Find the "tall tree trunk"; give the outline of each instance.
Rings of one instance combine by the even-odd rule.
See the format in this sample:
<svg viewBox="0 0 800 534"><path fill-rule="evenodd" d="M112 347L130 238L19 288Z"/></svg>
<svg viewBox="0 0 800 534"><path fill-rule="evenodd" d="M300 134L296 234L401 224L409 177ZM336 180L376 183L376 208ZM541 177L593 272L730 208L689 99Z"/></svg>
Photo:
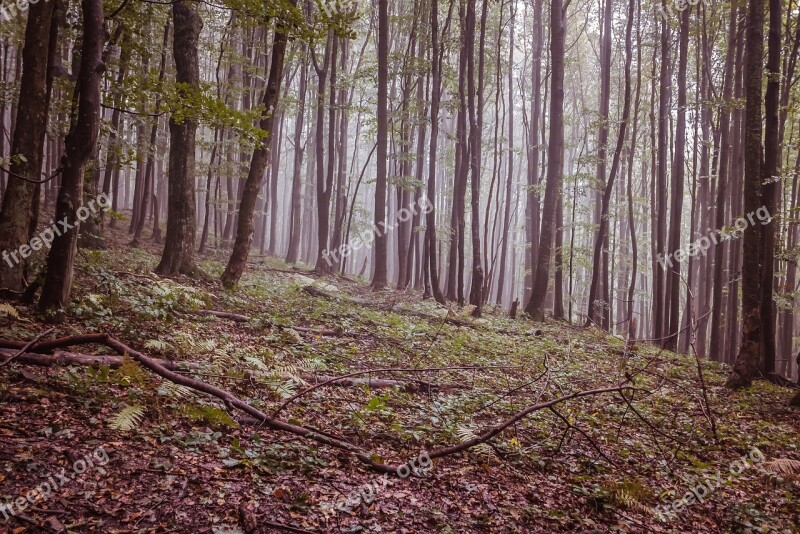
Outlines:
<svg viewBox="0 0 800 534"><path fill-rule="evenodd" d="M172 276L178 274L193 275L196 269L194 259L195 237L195 141L197 126L197 118L189 116L178 119L173 115L170 120L170 141L168 195L168 214L166 238L162 258L155 272L163 276ZM174 28L173 51L176 68L176 82L183 84L193 92L199 89L198 40L203 24L195 6L180 0L173 2L173 24Z"/></svg>
<svg viewBox="0 0 800 534"><path fill-rule="evenodd" d="M254 149L247 178L245 182L239 210L236 237L232 254L221 278L223 286L230 289L236 286L245 270L252 243L254 228L254 215L257 198L262 185L274 129L277 105L280 95L286 50L288 41L287 29L285 21L277 21L271 56L270 70L263 99L263 111L259 126L266 134L260 145Z"/></svg>
<svg viewBox="0 0 800 534"><path fill-rule="evenodd" d="M721 242L714 249L714 268L709 356L716 361L724 361L724 345L723 341L724 325L722 308L724 247ZM731 158L731 112L727 106L723 106L720 111L720 126L721 134L716 203L715 228L722 229L725 223L725 201L728 183ZM730 11L722 97L724 102L730 102L733 93L735 48L738 7L731 6Z"/></svg>
<svg viewBox="0 0 800 534"><path fill-rule="evenodd" d="M56 218L63 231L55 237L47 259L47 271L38 308L49 315L51 319L61 322L64 318L63 309L68 306L73 276L73 264L77 245L78 229L68 227L86 219L90 209L82 206L84 168L94 152L99 133L100 121L101 78L105 68L102 58L103 47L105 41L103 5L101 0L82 0L83 20L83 36L81 48L81 63L76 84L77 102L76 119L65 139L65 153L63 163L62 182L56 206Z"/></svg>
<svg viewBox="0 0 800 534"><path fill-rule="evenodd" d="M18 292L24 290L27 258L16 251L31 238L30 217L33 210L35 196L39 190L37 184L30 182L40 180L42 165L42 157L52 83L49 66L55 58L44 52L51 50L51 39L55 38L51 29L54 13L56 2L41 2L30 6L25 34L25 42L22 52L22 70L20 84L19 106L26 111L23 115L16 114L10 154L18 156L11 159L10 171L25 180L9 175L0 213L0 250L4 251L0 267L0 288ZM6 251L13 251L10 255Z"/></svg>
<svg viewBox="0 0 800 534"><path fill-rule="evenodd" d="M468 39L468 103L470 130L469 142L470 150L471 208L472 268L472 277L470 301L475 307L472 316L481 317L483 304L483 280L484 274L481 253L480 222L480 163L481 129L477 116L476 103L478 91L483 92L483 71L484 51L487 2L484 0L479 54L481 63L477 74L478 88L476 88L476 81L474 43L473 39ZM467 0L467 36L474 35L476 27L475 0Z"/></svg>
<svg viewBox="0 0 800 534"><path fill-rule="evenodd" d="M764 205L771 216L777 215L780 190L778 185L780 180L781 148L779 106L781 78L781 27L782 19L781 0L769 0L769 27L768 40L767 79L765 101L765 135L764 146L763 193ZM775 271L776 227L773 221L762 222L762 251L761 268L763 268L761 286L761 336L763 368L764 373L773 373L776 369L776 344L775 335L776 307L773 295Z"/></svg>
<svg viewBox="0 0 800 534"><path fill-rule="evenodd" d="M508 145L507 168L508 173L505 192L505 206L503 218L502 245L499 272L497 295L496 303L502 305L505 286L505 277L507 266L508 246L511 233L510 225L511 207L512 203L511 199L514 165L514 122L515 118L514 109L514 78L513 74L515 41L514 27L516 15L516 6L510 2L509 7L510 12L509 29L509 56L508 79Z"/></svg>
<svg viewBox="0 0 800 534"><path fill-rule="evenodd" d="M385 288L388 283L387 269L388 237L386 233L386 211L388 168L388 119L389 33L388 0L378 0L378 67L377 110L377 171L376 192L374 206L375 239L374 248L374 267L371 288L378 290Z"/></svg>
<svg viewBox="0 0 800 534"><path fill-rule="evenodd" d="M303 159L305 151L301 144L304 126L308 72L306 45L302 45L302 60L298 93L299 100L295 122L294 141L294 159L290 207L289 220L288 249L285 263L292 264L297 263L299 256L299 249L301 233L301 221L302 209L301 200L302 180L301 176Z"/></svg>
<svg viewBox="0 0 800 534"><path fill-rule="evenodd" d="M745 213L755 213L762 205L762 92L762 77L764 2L757 0L749 0L748 5L745 52L745 162L744 201ZM762 290L761 277L762 271L760 266L762 255L761 231L757 228L750 228L744 232L743 243L744 251L742 273L742 310L743 314L741 346L731 375L727 384L731 388L749 386L758 373L763 369L762 363L763 349L761 335L762 328L761 311Z"/></svg>
<svg viewBox="0 0 800 534"><path fill-rule="evenodd" d="M440 304L445 305L445 299L440 287L439 279L436 232L436 181L439 128L439 116L442 87L442 79L441 64L445 46L439 44L439 21L438 0L431 0L431 13L430 17L432 54L432 89L430 118L431 116L431 134L429 156L429 171L427 187L427 199L430 204L430 210L426 216L426 245L428 264L425 268L428 273L430 288L435 300Z"/></svg>
<svg viewBox="0 0 800 534"><path fill-rule="evenodd" d="M625 82L623 112L611 169L601 201L600 224L595 243L593 261L593 271L587 315L590 323L608 330L608 325L603 318L604 310L611 304L607 301L598 303L596 299L600 288L601 280L601 256L604 245L608 237L609 211L610 201L614 186L615 179L620 166L622 151L624 147L631 106L631 65L632 61L631 44L631 34L633 21L632 4L629 10L625 36L626 47L625 70L624 74Z"/></svg>
<svg viewBox="0 0 800 534"><path fill-rule="evenodd" d="M550 269L556 228L556 203L558 199L559 184L563 177L563 154L564 132L563 109L564 96L565 44L566 33L564 8L562 0L551 0L550 42L551 58L550 136L548 149L546 186L542 219L542 230L532 296L526 307L526 311L534 321L544 321L545 313L545 302L548 290Z"/></svg>
<svg viewBox="0 0 800 534"><path fill-rule="evenodd" d="M681 15L679 42L678 91L678 107L674 159L672 171L672 180L670 218L671 223L668 250L671 254L681 248L681 234L685 173L686 119L688 50L691 5ZM668 326L664 346L668 349L673 351L677 350L680 327L680 301L681 271L682 263L678 261L676 252L674 262L666 262L669 266L666 298L669 314Z"/></svg>
<svg viewBox="0 0 800 534"><path fill-rule="evenodd" d="M667 17L662 17L661 21L659 90L658 123L658 132L656 202L656 213L661 214L656 219L655 237L657 257L662 260L668 253L666 249L667 193L668 139L669 120L671 112L669 105L671 96L670 89L671 75L670 70L670 32ZM663 266L654 270L653 275L655 279L655 294L653 298L653 313L655 329L655 338L664 341L668 333L665 327L665 285L666 277ZM666 6L670 0L662 0L662 6Z"/></svg>

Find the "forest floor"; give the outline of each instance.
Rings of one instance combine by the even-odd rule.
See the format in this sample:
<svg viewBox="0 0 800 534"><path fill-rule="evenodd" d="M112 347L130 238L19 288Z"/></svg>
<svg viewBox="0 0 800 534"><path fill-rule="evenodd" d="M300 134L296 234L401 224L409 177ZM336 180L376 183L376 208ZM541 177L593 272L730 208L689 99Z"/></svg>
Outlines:
<svg viewBox="0 0 800 534"><path fill-rule="evenodd" d="M457 309L447 311L410 292L371 292L364 283L339 277L318 278L263 258L253 261L237 292L226 292L216 281L224 265L224 256L200 258L206 281L161 279L151 274L158 260L158 248L134 249L126 245L127 236L117 230L112 250L79 252L69 320L47 338L103 331L151 357L194 363L190 375L231 391L268 414L309 386L309 375L339 376L365 369L433 369L422 372L383 371L370 376L407 382L410 388L320 387L289 403L278 418L340 437L394 464L416 459L426 469L406 478L375 473L347 452L244 421L215 399L171 384L127 359L119 369L80 367L34 367L15 362L0 368L0 504L12 502L12 514L0 511L0 532L216 532L800 532L800 416L786 405L793 392L761 381L747 391L726 391L724 366L702 360L702 380L696 360L638 343L629 351L621 338L561 323L538 325L491 312L476 322ZM628 382L636 392L586 396L530 413L486 444L427 463L424 452L464 442L528 406L580 391L615 386ZM27 342L48 328L31 306L0 305L0 338ZM53 490L23 511L18 503L48 480ZM251 317L246 323L194 314L198 310L226 311ZM86 354L110 354L103 347L83 346L68 349ZM315 297L303 288L312 284L335 298ZM430 389L418 381L446 387Z"/></svg>

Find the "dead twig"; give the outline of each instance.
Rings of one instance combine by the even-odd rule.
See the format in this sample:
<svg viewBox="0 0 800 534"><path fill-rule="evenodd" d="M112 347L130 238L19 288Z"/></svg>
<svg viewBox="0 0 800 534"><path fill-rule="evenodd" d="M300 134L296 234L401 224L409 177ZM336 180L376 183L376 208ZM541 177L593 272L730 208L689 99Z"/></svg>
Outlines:
<svg viewBox="0 0 800 534"><path fill-rule="evenodd" d="M56 329L52 328L39 334L32 340L26 344L16 353L4 362L0 363L0 369L4 366L8 365L18 357L24 353L37 343L37 341L43 337L51 333Z"/></svg>

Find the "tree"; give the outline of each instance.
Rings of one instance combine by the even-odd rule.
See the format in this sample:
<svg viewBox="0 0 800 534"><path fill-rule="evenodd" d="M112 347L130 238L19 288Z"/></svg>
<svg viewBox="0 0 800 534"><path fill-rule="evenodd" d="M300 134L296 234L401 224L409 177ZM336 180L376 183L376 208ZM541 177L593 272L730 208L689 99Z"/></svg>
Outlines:
<svg viewBox="0 0 800 534"><path fill-rule="evenodd" d="M384 289L388 285L387 266L388 240L386 233L386 207L388 172L387 166L388 150L388 96L389 58L389 31L388 0L378 0L378 64L377 133L377 176L374 209L375 240L374 247L374 268L372 280L372 289Z"/></svg>
<svg viewBox="0 0 800 534"><path fill-rule="evenodd" d="M539 245L537 262L532 295L526 307L526 311L534 321L543 321L545 314L544 308L549 284L550 265L552 258L556 227L556 205L558 198L559 185L562 179L564 158L563 154L564 132L563 109L564 96L565 44L566 35L565 18L565 9L561 0L551 0L550 42L551 58L551 88L550 121L546 184L542 220L542 232Z"/></svg>
<svg viewBox="0 0 800 534"><path fill-rule="evenodd" d="M745 166L744 197L745 212L755 213L762 205L762 90L763 71L762 67L763 45L764 3L759 0L749 0L746 23L745 62L745 115L744 162ZM733 370L726 385L731 388L749 386L762 368L761 310L762 292L761 276L762 236L758 228L751 228L744 232L743 243L744 251L742 273L742 307L743 315L741 344Z"/></svg>
<svg viewBox="0 0 800 534"><path fill-rule="evenodd" d="M477 116L476 105L482 108L481 104L475 102L478 98L477 92L483 93L483 71L485 32L485 25L487 2L483 1L483 8L479 54L480 58L480 66L476 77L475 65L474 40L467 38L467 46L468 112L470 128L469 139L469 165L471 189L471 227L472 249L472 279L470 297L470 303L475 306L472 316L481 317L483 302L483 281L484 275L480 248L481 244L480 231L480 167L481 127ZM471 36L475 34L476 26L476 13L475 6L476 0L468 0L466 19L466 35ZM479 86L476 89L476 78Z"/></svg>
<svg viewBox="0 0 800 534"><path fill-rule="evenodd" d="M429 276L431 291L436 301L441 304L445 305L445 299L440 287L438 272L436 233L436 221L435 200L440 107L442 88L442 77L441 64L445 46L439 44L439 5L438 0L431 0L431 15L430 13L432 57L432 88L430 116L431 120L431 132L429 162L429 171L427 187L427 199L432 205L432 209L426 214L426 239L428 262L426 268ZM451 1L451 13L453 5Z"/></svg>
<svg viewBox="0 0 800 534"><path fill-rule="evenodd" d="M63 231L56 235L47 258L47 270L38 309L51 315L51 320L60 321L64 320L63 309L68 305L73 278L73 265L77 247L78 229L69 227L87 218L80 213L88 208L82 206L84 173L86 164L94 153L100 126L100 81L105 68L102 57L105 38L102 0L82 0L83 32L80 57L80 63L73 101L77 103L75 119L66 137L61 186L56 205L56 218Z"/></svg>
<svg viewBox="0 0 800 534"><path fill-rule="evenodd" d="M236 236L233 251L221 279L223 286L230 289L236 286L245 270L253 239L255 210L258 194L261 189L268 160L275 122L277 105L280 95L288 37L288 30L285 21L279 20L276 27L272 49L269 75L262 105L263 110L259 126L264 133L264 139L254 149L239 208L239 215Z"/></svg>
<svg viewBox="0 0 800 534"><path fill-rule="evenodd" d="M179 274L193 275L196 271L194 255L196 224L195 215L195 139L198 119L181 110L173 110L169 125L170 139L167 230L162 258L155 272L163 276L171 276ZM176 0L172 6L174 34L173 39L173 52L176 69L176 81L179 85L179 93L184 104L198 97L199 85L198 40L203 24L194 4L188 4L183 0Z"/></svg>
<svg viewBox="0 0 800 534"><path fill-rule="evenodd" d="M691 5L681 13L679 40L678 93L678 107L674 159L672 170L672 179L670 217L671 223L668 248L670 252L678 250L681 246L682 211L684 196L686 129L687 83L689 28ZM667 274L666 303L669 314L668 319L668 326L665 330L665 341L664 346L670 350L677 350L680 327L680 296L681 270L682 264L676 260L669 268Z"/></svg>
<svg viewBox="0 0 800 534"><path fill-rule="evenodd" d="M55 41L58 31L58 16L54 16L57 2L39 2L30 6L25 33L25 42L22 52L22 67L20 84L19 107L26 111L22 114L17 114L12 143L10 172L0 212L0 251L15 251L24 243L28 242L35 228L31 228L31 214L34 210L34 198L39 195L44 142L52 84L52 65L55 53ZM16 292L22 291L27 286L26 275L27 259L19 256L15 261L0 261L0 288Z"/></svg>
<svg viewBox="0 0 800 534"><path fill-rule="evenodd" d="M593 261L593 271L587 315L590 323L608 330L607 309L610 304L606 301L598 304L596 300L601 280L601 272L606 271L601 264L601 255L608 239L609 211L610 201L619 167L626 137L631 108L631 74L632 52L631 33L633 21L633 4L631 3L629 10L625 36L626 49L624 77L625 81L623 110L610 173L602 196L600 224L595 242ZM610 11L606 14L610 16Z"/></svg>

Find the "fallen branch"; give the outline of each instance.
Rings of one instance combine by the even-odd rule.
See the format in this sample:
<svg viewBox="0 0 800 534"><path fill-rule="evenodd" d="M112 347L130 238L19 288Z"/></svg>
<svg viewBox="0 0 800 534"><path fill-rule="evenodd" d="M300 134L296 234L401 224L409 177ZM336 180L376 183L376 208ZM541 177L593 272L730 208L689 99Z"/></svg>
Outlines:
<svg viewBox="0 0 800 534"><path fill-rule="evenodd" d="M5 361L0 363L0 367L7 365L15 359L24 353L34 345L35 345L38 340L54 331L54 329L49 329L39 334L32 340L19 349L20 350Z"/></svg>
<svg viewBox="0 0 800 534"><path fill-rule="evenodd" d="M97 343L112 349L121 355L127 355L141 365L164 379L221 400L231 411L238 410L260 422L262 426L306 438L321 444L349 452L363 464L380 473L399 473L401 468L409 466L387 464L374 460L379 456L332 434L324 433L302 426L282 421L270 416L237 397L232 393L212 385L178 373L162 365L161 361L150 357L105 334L95 335ZM634 387L624 384L619 386L578 392L527 407L498 425L488 429L481 435L460 444L432 451L427 455L432 459L460 453L478 445L489 441L505 430L534 412L544 409L575 399L609 393L618 393L624 398L623 391L637 391ZM76 344L73 339L83 342L86 337L62 338L63 348Z"/></svg>
<svg viewBox="0 0 800 534"><path fill-rule="evenodd" d="M349 375L341 377L335 377L324 375L301 374L300 378L309 383L317 384L314 389L325 386L346 387L361 387L365 386L375 389L399 388L405 391L412 392L425 390L450 389L459 389L467 386L451 384L438 385L424 382L414 383L396 380L372 378L363 379L353 378ZM16 359L23 364L44 367L52 367L76 365L91 367L107 366L111 369L118 369L123 363L125 357L113 355L89 355L57 350L51 355L26 352L19 352ZM178 362L161 359L154 359L162 366L172 371L185 372L198 369L199 365L189 362ZM14 354L13 350L0 348L0 367L6 364ZM399 370L395 369L370 371L372 372L383 371L387 372ZM356 373L351 376L354 376L368 373Z"/></svg>
<svg viewBox="0 0 800 534"><path fill-rule="evenodd" d="M231 320L235 322L240 322L244 323L252 321L250 317L234 313L216 311L212 310L193 310L181 309L180 312L182 313L206 316L210 316L218 318L222 318Z"/></svg>

